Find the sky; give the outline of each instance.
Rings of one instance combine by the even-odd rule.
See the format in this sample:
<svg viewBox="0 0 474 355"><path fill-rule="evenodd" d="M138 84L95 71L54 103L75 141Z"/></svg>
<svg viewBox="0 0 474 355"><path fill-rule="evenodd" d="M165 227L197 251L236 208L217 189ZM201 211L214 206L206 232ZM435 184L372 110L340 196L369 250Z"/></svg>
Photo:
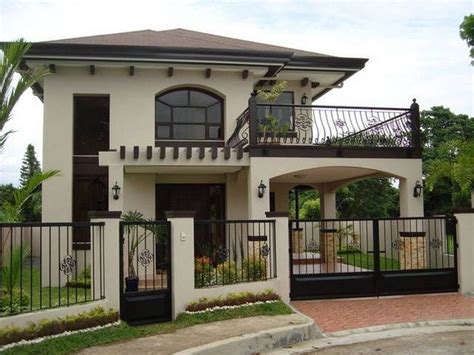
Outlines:
<svg viewBox="0 0 474 355"><path fill-rule="evenodd" d="M343 0L235 1L79 0L0 0L0 41L8 41L22 37L31 42L147 29L158 30L181 28L339 56L370 58L365 68L347 81L342 89L334 89L314 104L407 107L415 97L423 110L441 104L456 113L465 113L473 116L474 99L473 80L474 68L470 64L467 44L459 38L459 26L464 16L473 12L473 2L469 0L453 0L449 1L425 0L396 1L382 0ZM17 132L10 136L5 148L0 154L0 183L18 184L21 161L28 144L34 144L41 162L43 104L29 91L21 98L14 111L12 120L4 129L13 129Z"/></svg>

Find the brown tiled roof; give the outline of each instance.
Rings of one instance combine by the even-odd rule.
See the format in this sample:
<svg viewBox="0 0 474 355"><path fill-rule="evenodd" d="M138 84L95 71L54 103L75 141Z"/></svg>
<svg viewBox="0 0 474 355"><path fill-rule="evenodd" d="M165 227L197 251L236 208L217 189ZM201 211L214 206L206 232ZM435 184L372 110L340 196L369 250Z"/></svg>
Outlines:
<svg viewBox="0 0 474 355"><path fill-rule="evenodd" d="M289 53L293 53L298 56L321 57L330 57L323 54L273 45L266 44L221 36L194 31L179 28L177 29L165 30L161 31L145 30L129 32L64 39L44 42L42 43L73 44L96 45L140 46L159 47L191 48L214 49L247 50Z"/></svg>

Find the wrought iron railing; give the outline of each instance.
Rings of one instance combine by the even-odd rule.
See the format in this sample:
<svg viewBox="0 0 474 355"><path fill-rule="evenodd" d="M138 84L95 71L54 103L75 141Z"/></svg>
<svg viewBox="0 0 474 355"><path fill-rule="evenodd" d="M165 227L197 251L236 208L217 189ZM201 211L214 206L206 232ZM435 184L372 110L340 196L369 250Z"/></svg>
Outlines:
<svg viewBox="0 0 474 355"><path fill-rule="evenodd" d="M243 112L237 120L236 127L227 144L232 147L252 145L267 145L271 144L349 147L392 147L413 148L419 146L419 110L415 100L410 108L388 108L366 107L287 105L257 104L253 97L249 101L249 109Z"/></svg>
<svg viewBox="0 0 474 355"><path fill-rule="evenodd" d="M452 220L446 217L408 217L406 218L349 219L293 220L289 222L290 232L291 250L290 254L293 274L357 273L373 271L378 268L382 271L399 271L422 270L451 269L456 267L456 251L455 233L452 228Z"/></svg>
<svg viewBox="0 0 474 355"><path fill-rule="evenodd" d="M139 221L135 222L121 222L121 240L120 257L122 261L122 275L123 289L124 293L162 290L162 291L170 289L170 279L171 275L170 268L170 224L166 221Z"/></svg>
<svg viewBox="0 0 474 355"><path fill-rule="evenodd" d="M79 223L0 223L0 279L0 317L52 308L68 306L105 298L104 247L104 223L99 223L77 222ZM72 242L79 236L81 240L80 246Z"/></svg>
<svg viewBox="0 0 474 355"><path fill-rule="evenodd" d="M201 221L194 222L195 262L195 287L200 288L218 285L225 285L245 282L264 281L276 277L276 267L275 222L271 220L238 220L234 221L218 220Z"/></svg>

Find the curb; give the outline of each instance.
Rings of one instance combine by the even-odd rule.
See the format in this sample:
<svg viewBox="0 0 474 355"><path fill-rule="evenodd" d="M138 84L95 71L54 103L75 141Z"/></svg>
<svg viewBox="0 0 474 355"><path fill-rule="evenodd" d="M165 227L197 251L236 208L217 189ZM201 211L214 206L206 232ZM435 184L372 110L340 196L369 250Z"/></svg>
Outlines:
<svg viewBox="0 0 474 355"><path fill-rule="evenodd" d="M474 319L460 319L456 320L421 321L417 322L402 323L387 325L375 326L323 334L322 338L317 339L292 347L283 349L281 348L273 352L275 354L302 354L335 347L374 341L415 335L456 331L470 329L474 330Z"/></svg>
<svg viewBox="0 0 474 355"><path fill-rule="evenodd" d="M424 327L449 326L474 326L474 319L458 319L454 320L445 320L423 321L391 324L352 329L348 330L340 331L329 333L323 333L323 337L342 337L355 334L369 333L386 331L400 329L404 329Z"/></svg>
<svg viewBox="0 0 474 355"><path fill-rule="evenodd" d="M175 354L187 355L192 354L214 354L218 355L226 353L231 354L252 354L271 350L296 344L305 341L321 338L323 337L318 327L315 325L314 320L296 310L291 306L294 312L300 315L308 321L302 324L286 326L230 338L188 349L181 351Z"/></svg>

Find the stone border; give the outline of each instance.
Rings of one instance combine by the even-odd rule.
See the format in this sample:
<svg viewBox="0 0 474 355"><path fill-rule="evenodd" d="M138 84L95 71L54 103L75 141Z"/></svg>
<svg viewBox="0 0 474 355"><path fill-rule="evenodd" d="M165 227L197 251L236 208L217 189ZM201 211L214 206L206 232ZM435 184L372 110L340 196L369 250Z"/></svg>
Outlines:
<svg viewBox="0 0 474 355"><path fill-rule="evenodd" d="M258 353L292 345L305 341L321 338L322 335L319 329L315 324L313 319L303 314L290 305L288 305L294 312L307 320L306 323L270 329L221 340L215 342L184 350L176 353L181 355L198 354L206 355L235 354L249 354Z"/></svg>

